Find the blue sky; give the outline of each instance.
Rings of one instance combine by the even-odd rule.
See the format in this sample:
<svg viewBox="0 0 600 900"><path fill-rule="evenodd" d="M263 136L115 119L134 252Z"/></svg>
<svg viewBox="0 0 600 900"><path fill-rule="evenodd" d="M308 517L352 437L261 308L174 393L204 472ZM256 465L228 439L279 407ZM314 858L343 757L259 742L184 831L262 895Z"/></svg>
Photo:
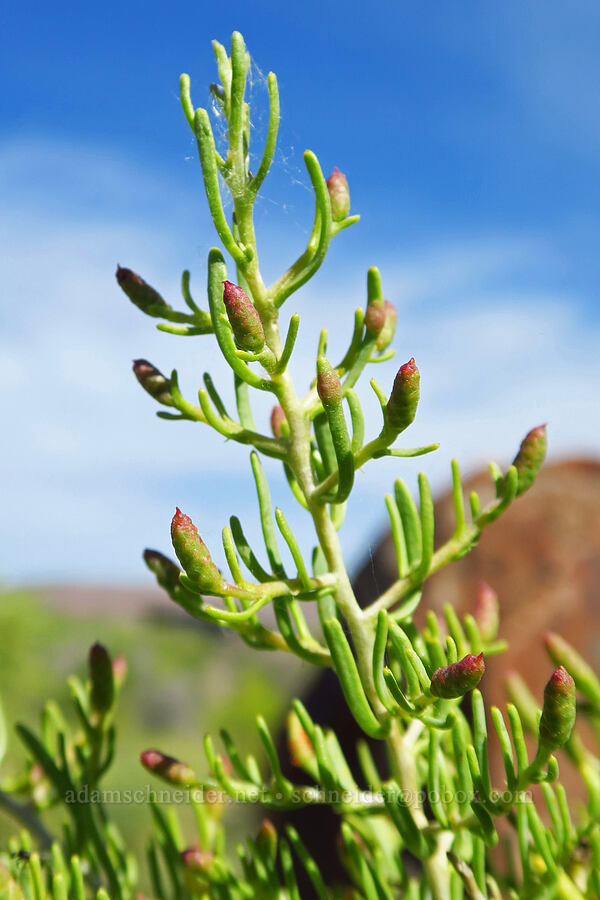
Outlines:
<svg viewBox="0 0 600 900"><path fill-rule="evenodd" d="M128 371L132 357L148 357L166 372L176 365L190 398L207 368L227 393L228 380L208 337L184 340L161 334L125 300L113 281L116 262L132 267L175 303L181 269L190 268L197 296L201 298L207 250L216 242L205 206L195 146L178 104L178 75L189 72L195 104L205 104L215 72L211 38L227 43L234 27L243 31L253 58L254 140L265 137L264 75L272 68L279 76L283 120L276 162L256 212L264 269L273 278L297 255L309 231L312 203L301 152L310 146L328 172L336 164L349 176L353 210L362 214L361 224L341 235L314 283L287 303L303 316L295 371L300 381L311 376L317 327L329 324L334 357L344 348L355 306L363 302L366 268L379 264L386 294L398 306L397 360L376 370L380 382L391 383L397 364L415 354L422 374L422 403L409 442L442 441L440 452L418 463L383 462L362 471L343 534L348 560L354 566L384 525L383 495L400 473L413 485L419 468L428 470L437 489L446 484L450 458L457 456L467 472L493 458L506 465L529 427L548 420L552 459L571 453L599 454L598 403L600 169L600 6L591 2L416 4L405 2L275 4L270 0L223 3L180 3L174 13L166 4L7 4L0 15L0 273L2 288L0 345L4 422L0 578L5 584L70 580L142 581L141 549L147 545L169 550L168 526L175 503L190 513L219 559L220 531L232 511L241 516L249 533L256 534L256 510L248 485L247 453L197 425L161 422ZM296 515L275 465L267 465L275 496L291 519ZM302 541L310 543L309 527L299 524Z"/></svg>

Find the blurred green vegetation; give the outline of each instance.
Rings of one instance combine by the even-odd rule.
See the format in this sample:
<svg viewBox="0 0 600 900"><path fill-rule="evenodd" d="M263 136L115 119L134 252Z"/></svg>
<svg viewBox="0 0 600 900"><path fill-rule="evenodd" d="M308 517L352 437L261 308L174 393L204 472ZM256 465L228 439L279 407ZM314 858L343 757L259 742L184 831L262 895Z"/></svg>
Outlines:
<svg viewBox="0 0 600 900"><path fill-rule="evenodd" d="M139 762L139 752L152 746L186 761L201 775L207 774L202 743L203 735L210 731L217 740L219 728L226 727L244 752L253 752L262 760L261 748L254 726L255 715L260 712L276 733L291 698L311 672L309 667L287 654L254 652L232 634L189 618L164 615L140 619L103 615L99 609L75 617L55 604L49 605L40 594L13 592L0 595L0 695L9 727L9 747L0 774L2 779L19 771L26 757L12 727L19 720L38 730L41 707L51 697L58 702L70 722L74 722L66 679L72 672L85 678L88 648L97 640L105 645L112 656L125 655L129 671L116 715L118 740L114 766L103 781L103 788L115 790L155 788L158 792L164 784L148 775ZM109 809L133 851L141 855L151 830L150 810L143 804L118 804ZM261 809L236 806L227 811L227 825L234 841L247 834L261 817ZM20 828L0 809L0 843ZM182 808L179 813L185 833L193 834L192 809ZM43 816L50 829L57 824L55 812ZM170 606L165 596L165 612Z"/></svg>

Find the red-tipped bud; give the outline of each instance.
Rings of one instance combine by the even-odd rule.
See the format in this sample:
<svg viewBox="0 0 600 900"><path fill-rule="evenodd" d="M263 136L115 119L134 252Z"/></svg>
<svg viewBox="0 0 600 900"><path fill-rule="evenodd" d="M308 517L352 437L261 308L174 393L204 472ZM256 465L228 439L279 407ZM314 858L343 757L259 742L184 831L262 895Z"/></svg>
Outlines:
<svg viewBox="0 0 600 900"><path fill-rule="evenodd" d="M552 750L562 747L570 737L575 723L576 713L576 694L575 681L561 664L553 673L545 687L542 714L539 727L539 742L541 747Z"/></svg>
<svg viewBox="0 0 600 900"><path fill-rule="evenodd" d="M454 664L442 667L434 671L431 678L431 692L434 696L447 699L459 698L476 687L484 674L485 668L483 653L478 655L469 654Z"/></svg>
<svg viewBox="0 0 600 900"><path fill-rule="evenodd" d="M389 300L384 300L385 318L383 326L378 334L375 346L377 351L382 352L390 345L394 337L397 323L397 312L394 305Z"/></svg>
<svg viewBox="0 0 600 900"><path fill-rule="evenodd" d="M317 361L317 391L325 409L333 407L340 404L342 400L342 388L340 379L338 374L324 356L320 356Z"/></svg>
<svg viewBox="0 0 600 900"><path fill-rule="evenodd" d="M348 216L350 208L350 196L348 183L345 175L335 166L334 170L327 180L327 187L330 198L332 217L334 222L342 221Z"/></svg>
<svg viewBox="0 0 600 900"><path fill-rule="evenodd" d="M113 668L111 659L105 647L97 641L90 649L88 660L90 679L90 703L93 710L102 715L108 712L114 703L115 689Z"/></svg>
<svg viewBox="0 0 600 900"><path fill-rule="evenodd" d="M571 645L560 636L554 633L548 633L545 638L546 649L554 664L564 666L574 679L577 689L596 705L600 707L600 681L591 667Z"/></svg>
<svg viewBox="0 0 600 900"><path fill-rule="evenodd" d="M413 421L415 417L420 393L420 374L413 357L407 362L401 366L395 378L393 388L385 410L385 416L386 424L394 431L399 433L406 429Z"/></svg>
<svg viewBox="0 0 600 900"><path fill-rule="evenodd" d="M261 825L256 838L256 844L263 857L275 861L277 850L277 832L272 822L268 819L264 819Z"/></svg>
<svg viewBox="0 0 600 900"><path fill-rule="evenodd" d="M364 322L367 334L372 337L379 337L385 325L386 315L385 301L380 297L369 302L366 309Z"/></svg>
<svg viewBox="0 0 600 900"><path fill-rule="evenodd" d="M164 780L173 785L180 786L188 786L197 782L197 778L194 772L189 766L170 756L166 755L155 749L149 749L140 753L140 760L143 766L150 772L160 777Z"/></svg>
<svg viewBox="0 0 600 900"><path fill-rule="evenodd" d="M517 495L523 494L533 483L543 463L546 453L547 444L546 425L542 425L534 428L526 435L522 442L518 453L513 461L513 465L518 469L518 484Z"/></svg>
<svg viewBox="0 0 600 900"><path fill-rule="evenodd" d="M133 362L133 371L138 381L145 391L161 404L169 406L173 406L173 402L171 396L171 382L154 366L146 360L142 359L138 359Z"/></svg>
<svg viewBox="0 0 600 900"><path fill-rule="evenodd" d="M116 690L120 688L126 680L128 668L126 660L123 655L119 655L113 659L112 664L114 682Z"/></svg>
<svg viewBox="0 0 600 900"><path fill-rule="evenodd" d="M177 556L184 570L200 591L210 594L219 594L223 584L223 580L196 528L191 519L177 508L171 524L171 538Z"/></svg>
<svg viewBox="0 0 600 900"><path fill-rule="evenodd" d="M29 770L28 781L30 785L35 785L40 783L45 780L45 774L44 770L40 764L34 763Z"/></svg>
<svg viewBox="0 0 600 900"><path fill-rule="evenodd" d="M145 549L143 555L144 560L147 566L153 573L156 577L158 584L170 594L179 584L180 568L170 559L158 551L150 549Z"/></svg>
<svg viewBox="0 0 600 900"><path fill-rule="evenodd" d="M220 758L222 763L224 772L227 776L231 776L234 774L234 770L233 765L230 758L227 754L221 754Z"/></svg>
<svg viewBox="0 0 600 900"><path fill-rule="evenodd" d="M493 641L497 637L499 626L499 608L498 597L495 591L484 581L480 581L478 585L475 603L475 617L482 639L487 642Z"/></svg>
<svg viewBox="0 0 600 900"><path fill-rule="evenodd" d="M118 266L116 272L116 278L119 285L131 301L142 311L152 316L162 316L166 310L171 310L171 308L157 291L149 285L137 274L129 269Z"/></svg>
<svg viewBox="0 0 600 900"><path fill-rule="evenodd" d="M223 299L229 321L231 325L236 344L242 350L258 354L263 348L265 343L264 329L259 314L246 294L240 287L229 281L224 281Z"/></svg>
<svg viewBox="0 0 600 900"><path fill-rule="evenodd" d="M287 739L290 756L293 765L300 768L310 768L315 759L315 754L313 746L307 733L303 727L296 713L292 711L288 713L286 722L287 732Z"/></svg>
<svg viewBox="0 0 600 900"><path fill-rule="evenodd" d="M180 855L182 866L183 882L192 895L213 896L213 889L217 885L221 887L220 895L226 895L227 891L225 886L231 883L231 873L222 861L210 852L191 847L185 850Z"/></svg>
<svg viewBox="0 0 600 900"><path fill-rule="evenodd" d="M198 848L190 847L181 852L180 856L182 864L186 868L207 872L209 869L214 859L213 854L207 851L203 851Z"/></svg>
<svg viewBox="0 0 600 900"><path fill-rule="evenodd" d="M273 435L277 438L285 438L289 436L289 427L285 413L282 407L278 405L275 405L272 410L270 422Z"/></svg>

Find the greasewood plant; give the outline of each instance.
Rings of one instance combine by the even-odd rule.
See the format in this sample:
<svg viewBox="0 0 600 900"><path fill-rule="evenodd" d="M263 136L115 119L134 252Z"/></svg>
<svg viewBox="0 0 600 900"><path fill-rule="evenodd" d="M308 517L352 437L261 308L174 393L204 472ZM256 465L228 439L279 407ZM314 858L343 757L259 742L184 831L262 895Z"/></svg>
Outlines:
<svg viewBox="0 0 600 900"><path fill-rule="evenodd" d="M355 384L372 363L391 358L397 312L385 298L378 269L368 269L366 306L355 311L349 346L340 361L329 359L326 329L321 332L311 384L294 385L288 368L300 327L296 312L282 335L279 310L321 267L331 241L360 218L351 214L348 180L337 168L326 180L314 152L306 151L304 160L315 198L314 222L305 250L271 285L263 281L253 221L253 206L273 159L280 117L276 75L268 74L269 120L262 158L255 172L249 169L250 111L244 95L250 60L241 34L233 33L230 53L214 42L219 79L209 90L227 126L227 152L217 150L208 111L193 105L188 76L181 76L182 108L197 143L206 198L220 244L208 254L207 308L191 296L189 271L181 279L186 310L176 309L132 270L118 267L116 280L129 299L166 333L216 341L234 376L235 409L228 409L208 372L195 399L182 395L176 371L166 376L147 360L136 360L133 369L140 384L161 406L162 419L192 420L248 447L265 547L251 548L235 515L221 531L228 571L220 571L189 515L177 508L170 527L176 562L158 550L146 550L145 561L171 599L193 616L231 629L254 648L286 652L335 671L349 709L364 734L387 747L388 767L381 771L364 741L357 747L361 771L352 771L336 735L295 700L288 718L289 746L299 779L285 778L267 721L256 718L265 760L243 755L230 734L221 732L222 750L207 736L204 743L209 775L196 774L200 760L185 762L156 749L142 751L141 762L151 774L174 788L187 788L196 814L196 835L184 838L173 812L154 805L155 837L147 853L153 896L162 900L200 898L298 898L297 873L303 868L316 897L425 900L500 898L590 898L600 896L600 771L598 758L574 731L577 692L598 734L600 681L575 650L554 634L546 639L551 665L541 707L518 678L510 680L511 705L486 711L479 685L487 657L506 647L498 637L498 604L493 590L482 585L474 612L461 620L449 605L442 621L428 611L421 629L413 622L425 579L471 550L484 530L532 485L546 453L545 427L532 428L507 471L490 466L496 497L484 507L474 492L465 503L458 463L451 463L455 526L451 539L436 547L432 496L426 475L418 475L418 500L400 478L385 499L397 560L397 580L365 609L359 605L346 568L340 536L357 469L385 456L401 459L427 454L437 446L399 447L397 442L414 420L419 400L419 371L413 358L401 365L391 386L369 381L382 416L379 432L367 436ZM113 757L114 705L124 666L97 644L90 653L90 683L70 682L80 728L70 732L55 704L45 706L40 736L19 725L31 761L18 787L29 796L29 816L72 795L62 839L53 843L36 817L29 821L25 860L5 859L0 890L15 900L80 900L90 893L126 900L135 893L138 869L101 802L78 800L77 790L96 787ZM225 849L221 794L279 810L326 803L338 813L345 883L333 885L328 872L318 869L293 825L278 835L269 820L231 856ZM262 457L280 462L299 515L311 517L316 547L306 559L283 510L272 508ZM557 751L569 757L581 774L589 802L574 816L560 782ZM271 434L259 431L253 417L253 392L272 396ZM488 763L488 740L498 742L505 769L504 782L493 786ZM515 833L504 865L488 851L497 845L499 818ZM34 841L52 846L52 861L42 866ZM318 626L307 625L307 603L318 609ZM271 605L275 626L261 622L261 609ZM523 733L536 737L536 752L528 753ZM279 549L287 546L293 566L285 566ZM231 216L226 215L222 192L231 194Z"/></svg>

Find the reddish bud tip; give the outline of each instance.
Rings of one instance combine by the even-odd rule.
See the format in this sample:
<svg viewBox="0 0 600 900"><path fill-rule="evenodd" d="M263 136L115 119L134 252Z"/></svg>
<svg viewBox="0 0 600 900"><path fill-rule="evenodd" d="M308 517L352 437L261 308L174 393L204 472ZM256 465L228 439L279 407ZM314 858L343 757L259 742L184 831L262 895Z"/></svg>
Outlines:
<svg viewBox="0 0 600 900"><path fill-rule="evenodd" d="M295 767L301 767L310 766L315 759L315 754L313 746L307 733L301 724L299 719L296 713L292 711L288 714L286 722L288 746L292 763Z"/></svg>
<svg viewBox="0 0 600 900"><path fill-rule="evenodd" d="M198 848L191 847L184 850L180 853L181 862L185 868L198 870L202 872L207 872L210 867L213 860L213 854L208 851L203 851Z"/></svg>
<svg viewBox="0 0 600 900"><path fill-rule="evenodd" d="M513 462L518 472L518 486L517 495L520 495L531 487L542 465L546 454L547 442L546 424L531 429L522 441L520 448Z"/></svg>
<svg viewBox="0 0 600 900"><path fill-rule="evenodd" d="M143 766L150 771L155 771L156 768L165 758L163 754L156 750L152 749L140 752L140 760Z"/></svg>
<svg viewBox="0 0 600 900"><path fill-rule="evenodd" d="M325 409L333 407L341 403L342 399L342 388L339 376L325 357L322 356L317 359L317 391Z"/></svg>
<svg viewBox="0 0 600 900"><path fill-rule="evenodd" d="M272 433L277 438L287 437L289 434L289 428L284 410L281 406L277 405L273 407L270 421Z"/></svg>
<svg viewBox="0 0 600 900"><path fill-rule="evenodd" d="M207 549L191 519L177 508L171 524L171 536L174 549L179 560L188 577L192 580L199 591L209 594L220 594L223 582L220 572L212 560Z"/></svg>
<svg viewBox="0 0 600 900"><path fill-rule="evenodd" d="M145 282L138 274L127 268L117 266L116 277L118 284L131 301L141 310L152 316L161 316L165 310L170 310L171 308L157 291Z"/></svg>
<svg viewBox="0 0 600 900"><path fill-rule="evenodd" d="M548 633L545 637L545 643L547 651L553 663L558 666L564 666L574 679L578 691L588 698L596 706L600 706L600 681L594 670L573 646L558 634Z"/></svg>
<svg viewBox="0 0 600 900"><path fill-rule="evenodd" d="M112 664L115 687L120 689L126 678L128 669L126 659L122 654L113 659Z"/></svg>
<svg viewBox="0 0 600 900"><path fill-rule="evenodd" d="M383 326L378 335L375 346L377 351L382 352L386 350L393 340L395 333L397 321L397 313L394 305L389 300L384 300L385 318Z"/></svg>
<svg viewBox="0 0 600 900"><path fill-rule="evenodd" d="M258 354L264 347L265 339L263 326L258 312L247 295L240 287L229 281L224 281L223 299L229 321L231 325L236 344L242 350Z"/></svg>
<svg viewBox="0 0 600 900"><path fill-rule="evenodd" d="M133 361L132 369L138 381L145 391L163 405L173 406L173 402L171 396L171 383L155 366L145 359L138 359Z"/></svg>
<svg viewBox="0 0 600 900"><path fill-rule="evenodd" d="M35 785L45 781L45 774L44 770L40 764L36 763L31 766L29 773L29 781L30 785Z"/></svg>
<svg viewBox="0 0 600 900"><path fill-rule="evenodd" d="M558 692L562 694L569 694L574 686L574 682L572 678L565 668L561 665L554 670L546 686L546 687L554 692Z"/></svg>
<svg viewBox="0 0 600 900"><path fill-rule="evenodd" d="M539 727L539 740L540 744L552 750L562 747L570 737L574 726L576 715L576 694L575 681L562 665L555 669L545 687L542 714Z"/></svg>
<svg viewBox="0 0 600 900"><path fill-rule="evenodd" d="M499 610L498 597L496 593L485 581L481 581L478 585L475 603L475 619L479 628L483 640L487 642L492 641L497 637L499 625Z"/></svg>
<svg viewBox="0 0 600 900"><path fill-rule="evenodd" d="M270 820L264 819L257 834L256 843L259 850L268 858L274 861L276 856L277 848L277 833L274 825Z"/></svg>
<svg viewBox="0 0 600 900"><path fill-rule="evenodd" d="M175 588L179 585L179 576L181 572L180 568L170 559L158 551L150 549L145 549L143 555L144 560L147 566L154 574L160 587L161 587L171 594Z"/></svg>
<svg viewBox="0 0 600 900"><path fill-rule="evenodd" d="M415 417L420 394L420 374L413 357L407 362L401 366L395 378L391 394L386 407L385 414L386 424L394 431L399 433L407 428L413 421Z"/></svg>
<svg viewBox="0 0 600 900"><path fill-rule="evenodd" d="M257 838L259 839L262 837L267 835L270 836L276 835L276 831L275 827L272 822L268 819L264 819L262 822L258 832Z"/></svg>
<svg viewBox="0 0 600 900"><path fill-rule="evenodd" d="M111 708L114 702L115 688L112 662L107 650L101 643L97 642L90 648L88 660L90 679L90 705L100 715L106 714Z"/></svg>
<svg viewBox="0 0 600 900"><path fill-rule="evenodd" d="M215 860L212 853L201 850L196 847L190 847L180 853L183 872L183 881L189 892L193 895L208 896L207 892L210 888L213 881Z"/></svg>
<svg viewBox="0 0 600 900"><path fill-rule="evenodd" d="M124 288L128 281L141 281L142 279L131 270L125 267L121 267L118 263L117 268L116 273L115 273L117 281L120 286Z"/></svg>
<svg viewBox="0 0 600 900"><path fill-rule="evenodd" d="M378 298L368 303L364 320L367 333L372 337L378 337L382 331L385 325L386 317L385 300Z"/></svg>
<svg viewBox="0 0 600 900"><path fill-rule="evenodd" d="M197 781L196 775L192 769L175 758L164 754L157 750L153 749L140 752L140 760L143 766L150 772L159 776L172 785L187 786Z"/></svg>
<svg viewBox="0 0 600 900"><path fill-rule="evenodd" d="M331 206L332 218L334 222L342 221L348 216L350 208L350 196L348 183L345 175L335 166L333 171L327 180L327 188L329 193Z"/></svg>
<svg viewBox="0 0 600 900"><path fill-rule="evenodd" d="M190 540L200 541L197 528L189 516L181 511L180 507L177 507L171 523L171 535L173 538L174 534L180 538L186 537Z"/></svg>
<svg viewBox="0 0 600 900"><path fill-rule="evenodd" d="M433 696L448 699L459 698L477 686L485 671L485 665L483 653L478 655L470 654L453 664L435 670L431 678L431 685L430 689Z"/></svg>

